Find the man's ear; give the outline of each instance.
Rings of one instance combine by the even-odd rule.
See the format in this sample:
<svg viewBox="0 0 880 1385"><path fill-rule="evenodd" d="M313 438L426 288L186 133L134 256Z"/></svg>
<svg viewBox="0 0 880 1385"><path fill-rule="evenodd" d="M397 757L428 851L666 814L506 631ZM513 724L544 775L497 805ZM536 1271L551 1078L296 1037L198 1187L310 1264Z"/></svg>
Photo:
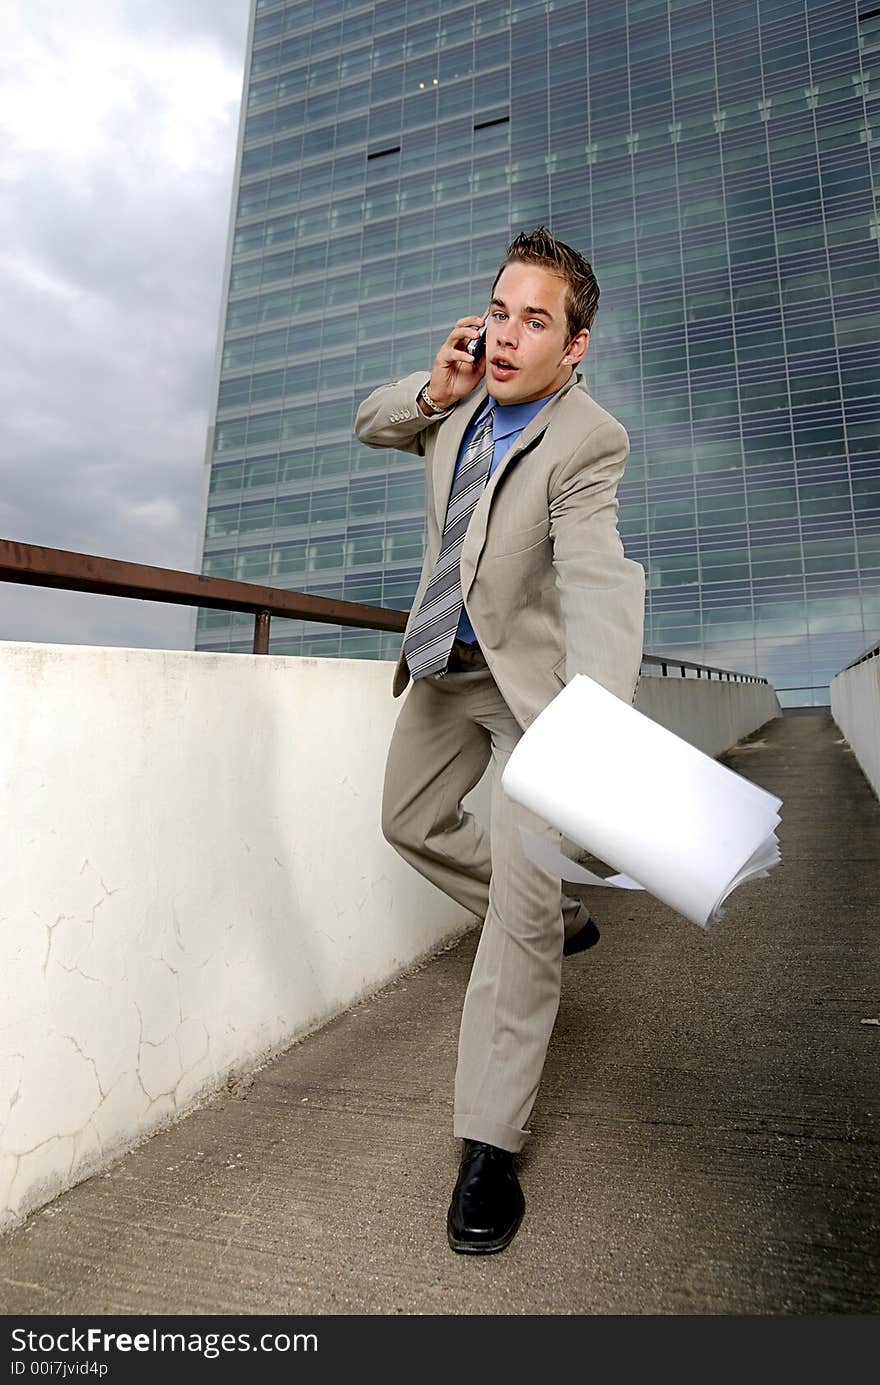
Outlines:
<svg viewBox="0 0 880 1385"><path fill-rule="evenodd" d="M583 328L572 340L567 349L566 354L567 357L573 365L577 365L586 352L590 336L589 330Z"/></svg>

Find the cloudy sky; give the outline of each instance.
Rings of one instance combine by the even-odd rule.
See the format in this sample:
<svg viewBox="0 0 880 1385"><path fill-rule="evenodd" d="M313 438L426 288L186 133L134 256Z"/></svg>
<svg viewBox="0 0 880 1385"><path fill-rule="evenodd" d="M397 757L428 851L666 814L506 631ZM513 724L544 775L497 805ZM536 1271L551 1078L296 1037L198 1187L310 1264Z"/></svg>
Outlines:
<svg viewBox="0 0 880 1385"><path fill-rule="evenodd" d="M197 570L204 485L204 459L242 83L249 0L3 0L3 41L0 60L0 537L175 568ZM0 582L0 639L191 648L193 615L185 608L31 588Z"/></svg>

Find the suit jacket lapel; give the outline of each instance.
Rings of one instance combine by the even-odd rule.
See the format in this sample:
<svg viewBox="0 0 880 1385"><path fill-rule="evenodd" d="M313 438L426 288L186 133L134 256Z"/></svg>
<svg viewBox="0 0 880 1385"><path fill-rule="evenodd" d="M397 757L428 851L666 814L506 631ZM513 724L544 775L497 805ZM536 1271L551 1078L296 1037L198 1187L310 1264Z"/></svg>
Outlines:
<svg viewBox="0 0 880 1385"><path fill-rule="evenodd" d="M474 574L478 558L484 543L493 496L504 474L520 457L536 443L547 429L553 410L569 389L577 387L583 378L574 371L571 379L530 422L497 467L476 507L469 526L462 557L462 575L466 590ZM459 448L467 427L485 403L488 392L484 382L470 399L468 407L458 409L441 429L432 470L432 481L438 529L441 539Z"/></svg>
<svg viewBox="0 0 880 1385"><path fill-rule="evenodd" d="M545 407L532 419L497 467L475 509L468 530L462 555L462 582L464 596L468 593L484 543L494 494L503 476L510 467L540 440L550 423L554 408L569 389L576 386L581 377L573 372L571 382L562 388Z"/></svg>
<svg viewBox="0 0 880 1385"><path fill-rule="evenodd" d="M547 428L547 421L534 427L536 420L532 420L499 464L477 504L469 524L461 559L463 594L468 594L486 537L488 523L494 493L504 473L517 462L519 458L540 440Z"/></svg>
<svg viewBox="0 0 880 1385"><path fill-rule="evenodd" d="M539 441L549 424L554 408L579 377L573 375L571 384L563 387L543 409L532 419L506 454L491 477L477 505L469 527L466 547L470 553L472 539L476 545L473 554L474 563L483 544L494 494L503 476L525 452L529 450Z"/></svg>

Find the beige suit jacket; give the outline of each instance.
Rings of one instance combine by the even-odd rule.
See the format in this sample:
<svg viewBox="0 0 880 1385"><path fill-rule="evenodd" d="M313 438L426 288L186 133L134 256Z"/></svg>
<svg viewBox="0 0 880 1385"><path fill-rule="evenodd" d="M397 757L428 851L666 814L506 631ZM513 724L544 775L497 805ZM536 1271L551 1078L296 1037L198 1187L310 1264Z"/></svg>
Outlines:
<svg viewBox="0 0 880 1385"><path fill-rule="evenodd" d="M461 583L466 610L495 681L518 723L525 729L573 675L584 672L626 702L634 696L642 654L645 573L640 565L626 558L617 528L617 487L629 452L626 430L591 398L580 373L573 376L530 422L491 477L471 519L461 557ZM419 372L373 392L360 407L355 424L357 437L368 446L389 447L424 455L426 461L427 536L425 560L412 611L417 611L436 561L458 452L466 427L488 395L483 383L441 421L423 416L416 401L426 376ZM408 685L409 671L402 654L394 676L393 694L398 697Z"/></svg>

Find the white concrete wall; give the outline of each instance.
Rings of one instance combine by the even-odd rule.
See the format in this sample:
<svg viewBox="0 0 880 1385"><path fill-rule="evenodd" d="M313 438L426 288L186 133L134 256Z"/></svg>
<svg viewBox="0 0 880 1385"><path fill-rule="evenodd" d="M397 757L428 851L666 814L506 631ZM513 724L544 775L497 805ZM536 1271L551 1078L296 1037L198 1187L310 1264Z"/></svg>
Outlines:
<svg viewBox="0 0 880 1385"><path fill-rule="evenodd" d="M876 793L880 797L880 656L875 656L837 675L831 682L830 701L832 716L852 749L865 775Z"/></svg>
<svg viewBox="0 0 880 1385"><path fill-rule="evenodd" d="M684 678L674 675L665 677L643 676L638 685L635 701L636 709L710 755L716 756L782 713L775 690L770 685L757 683L738 683L691 677Z"/></svg>
<svg viewBox="0 0 880 1385"><path fill-rule="evenodd" d="M380 836L379 811L385 752L399 705L390 696L391 664L0 643L0 862L0 1228L9 1226L222 1086L231 1072L252 1068L469 927L474 920L407 868ZM772 690L694 680L644 678L636 701L641 710L715 754L774 715ZM480 785L471 802L483 813L488 797Z"/></svg>
<svg viewBox="0 0 880 1385"><path fill-rule="evenodd" d="M399 706L391 697L389 664L0 643L0 829L0 1226L8 1225L224 1084L230 1070L253 1067L473 924L473 918L408 868L380 836L379 811L385 752Z"/></svg>

